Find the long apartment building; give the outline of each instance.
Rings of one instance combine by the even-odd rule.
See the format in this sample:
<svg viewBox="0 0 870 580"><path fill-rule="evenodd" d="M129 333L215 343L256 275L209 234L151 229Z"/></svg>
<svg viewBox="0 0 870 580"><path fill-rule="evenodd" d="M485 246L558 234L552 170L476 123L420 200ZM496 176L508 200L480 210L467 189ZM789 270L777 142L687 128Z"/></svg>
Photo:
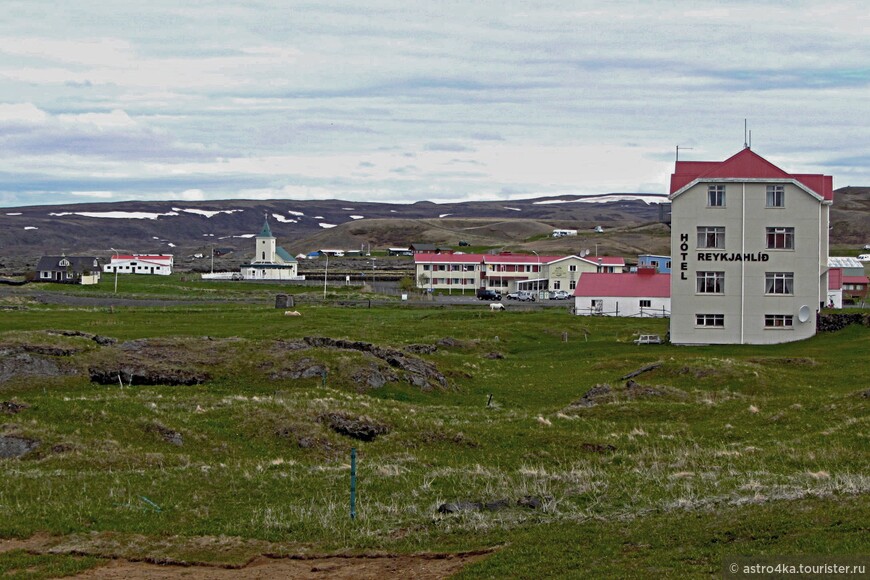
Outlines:
<svg viewBox="0 0 870 580"><path fill-rule="evenodd" d="M816 330L816 312L825 305L828 287L827 269L829 212L833 199L832 177L819 174L789 174L745 147L738 153L722 162L678 161L671 177L670 196L672 207L672 255L670 340L676 344L767 344L794 341L813 336Z"/></svg>
<svg viewBox="0 0 870 580"><path fill-rule="evenodd" d="M523 290L537 291L562 290L573 291L582 272L623 272L625 265L624 258L609 257L550 256L506 253L494 254L459 254L427 253L414 255L417 286L423 289L474 292L480 288L508 292Z"/></svg>

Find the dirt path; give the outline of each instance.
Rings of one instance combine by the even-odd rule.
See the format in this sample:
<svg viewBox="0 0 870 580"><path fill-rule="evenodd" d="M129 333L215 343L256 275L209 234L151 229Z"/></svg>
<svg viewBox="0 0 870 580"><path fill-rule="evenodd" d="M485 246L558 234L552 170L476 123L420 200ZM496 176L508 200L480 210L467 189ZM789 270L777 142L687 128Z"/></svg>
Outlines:
<svg viewBox="0 0 870 580"><path fill-rule="evenodd" d="M478 561L489 555L489 550L455 554L426 553L418 554L310 555L282 557L258 556L243 566L162 564L127 560L122 558L107 559L105 564L86 571L73 578L91 580L152 579L165 580L183 579L188 580L234 579L249 580L264 580L273 578L354 580L359 579L385 580L394 578L439 579L451 576L470 563ZM41 534L25 539L10 539L0 540L0 553L15 550L23 550L35 553L52 553L51 546L57 546L59 537ZM80 554L91 551L75 551Z"/></svg>
<svg viewBox="0 0 870 580"><path fill-rule="evenodd" d="M244 567L231 569L208 566L185 566L163 565L117 560L74 577L78 579L99 580L143 579L175 580L183 578L187 580L235 579L250 580L281 578L306 579L320 579L324 578L344 580L357 579L383 580L393 578L438 579L445 578L460 571L465 565L483 558L485 554L446 555L430 554L424 555L402 555L371 557L323 557L300 559L259 557Z"/></svg>

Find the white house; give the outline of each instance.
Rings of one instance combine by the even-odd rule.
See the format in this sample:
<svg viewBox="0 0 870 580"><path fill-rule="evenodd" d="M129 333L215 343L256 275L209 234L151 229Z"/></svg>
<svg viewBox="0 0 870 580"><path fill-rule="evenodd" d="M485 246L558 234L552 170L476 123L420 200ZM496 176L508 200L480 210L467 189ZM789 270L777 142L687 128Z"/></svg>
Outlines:
<svg viewBox="0 0 870 580"><path fill-rule="evenodd" d="M597 315L631 317L669 317L671 308L670 301L670 274L655 273L654 268L641 268L635 273L585 273L579 277L574 293L574 312L578 315Z"/></svg>
<svg viewBox="0 0 870 580"><path fill-rule="evenodd" d="M103 266L103 273L136 274L163 275L170 275L172 272L174 261L173 255L148 255L134 254L124 255L118 254L113 255L109 263Z"/></svg>

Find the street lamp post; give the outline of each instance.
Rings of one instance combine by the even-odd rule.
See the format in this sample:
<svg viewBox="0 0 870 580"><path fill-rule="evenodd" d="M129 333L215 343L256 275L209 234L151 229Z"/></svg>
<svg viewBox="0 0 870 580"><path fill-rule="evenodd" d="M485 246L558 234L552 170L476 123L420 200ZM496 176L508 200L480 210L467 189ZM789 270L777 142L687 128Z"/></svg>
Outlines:
<svg viewBox="0 0 870 580"><path fill-rule="evenodd" d="M326 262L324 272L324 283L323 294L324 300L326 299L327 287L328 260L330 254L326 253Z"/></svg>
<svg viewBox="0 0 870 580"><path fill-rule="evenodd" d="M116 294L117 292L118 280L118 265L116 262L114 265L114 293ZM118 258L118 251L113 248L109 248L115 253L113 257Z"/></svg>
<svg viewBox="0 0 870 580"><path fill-rule="evenodd" d="M532 253L536 255L538 265L537 278L538 278L535 285L540 295L540 281L542 273L541 270L541 262L539 254L536 251L532 250Z"/></svg>

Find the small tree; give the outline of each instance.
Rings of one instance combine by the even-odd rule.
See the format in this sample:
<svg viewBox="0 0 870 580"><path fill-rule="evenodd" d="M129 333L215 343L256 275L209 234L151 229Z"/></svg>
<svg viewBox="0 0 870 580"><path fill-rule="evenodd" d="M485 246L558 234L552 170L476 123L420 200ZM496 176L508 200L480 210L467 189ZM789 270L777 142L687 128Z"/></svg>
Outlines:
<svg viewBox="0 0 870 580"><path fill-rule="evenodd" d="M421 288L425 288L428 284L430 279L428 275L424 274L420 274L418 277L418 287Z"/></svg>
<svg viewBox="0 0 870 580"><path fill-rule="evenodd" d="M404 277L399 280L399 289L405 292L409 292L415 290L415 287L413 279L407 276Z"/></svg>

